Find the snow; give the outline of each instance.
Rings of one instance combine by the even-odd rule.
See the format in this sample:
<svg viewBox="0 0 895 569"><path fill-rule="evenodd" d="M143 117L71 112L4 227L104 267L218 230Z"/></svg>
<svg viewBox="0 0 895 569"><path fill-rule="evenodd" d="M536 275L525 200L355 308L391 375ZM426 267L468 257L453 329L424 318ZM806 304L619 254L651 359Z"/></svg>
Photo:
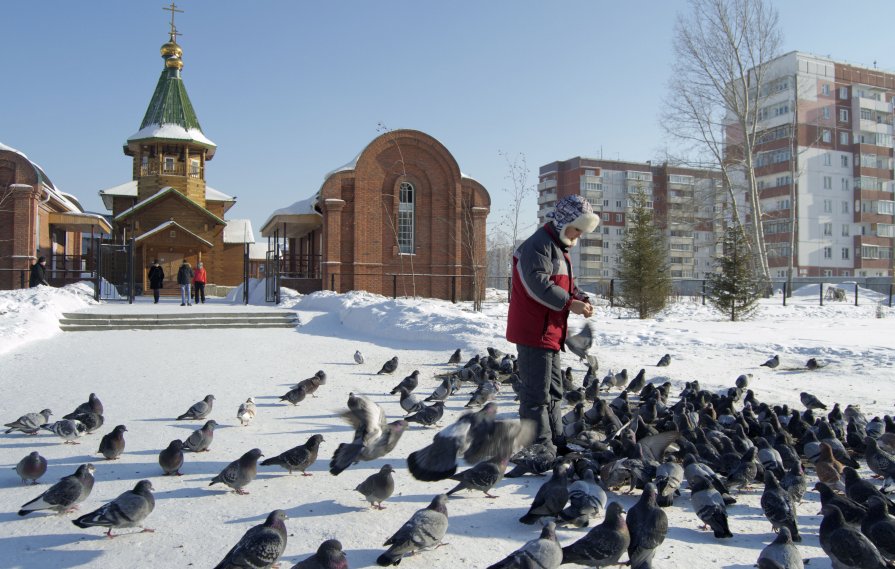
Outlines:
<svg viewBox="0 0 895 569"><path fill-rule="evenodd" d="M228 220L223 232L223 243L255 243L251 221L247 219L232 219Z"/></svg>
<svg viewBox="0 0 895 569"><path fill-rule="evenodd" d="M95 304L88 284L0 292L0 378L8 387L0 403L0 417L6 422L49 406L60 419L95 391L106 407L105 425L77 446L62 445L54 435L6 435L0 445L0 540L4 567L61 567L214 566L250 526L261 523L270 511L280 507L288 512L289 541L282 560L284 568L312 554L323 539L341 539L352 567L372 566L385 540L434 495L452 488L452 482L424 483L412 479L404 467L407 454L428 444L436 431L413 426L390 457L353 466L337 477L328 474L327 463L338 444L351 439L351 429L336 417L351 390L379 402L390 418L397 418L401 407L388 390L414 369L421 370L420 394L432 392L452 350L462 347L464 360L490 346L509 352L512 347L503 338L507 306L504 295L492 291L480 313L466 305L426 299L392 299L361 292L302 295L285 289L280 307L265 305L263 281L253 281L249 305L217 297L202 306L179 307L179 299ZM858 403L869 416L892 412L895 362L894 311L862 289L857 307L850 291L847 302L818 302L819 289L806 286L783 305L780 295L765 300L751 321L731 323L697 300L682 299L652 320L639 320L622 310L599 304L593 319L601 371L645 368L652 382L672 381L674 395L693 378L709 389L728 388L740 373L754 374L750 384L759 399L799 407L799 391L811 391L824 402ZM487 566L536 536L540 529L518 523L544 478L528 477L500 482L495 501L464 491L450 499L447 546L403 560L402 567L431 569ZM686 491L667 512L671 530L656 556L654 567L750 568L773 535L759 508L760 486L738 495L739 503L730 509L733 539L720 541L701 531ZM15 515L21 505L88 460L96 466L96 486L80 511L89 512L147 477L155 487L156 507L145 523L157 532L105 539L99 529L80 530L70 523L74 515ZM85 332L60 332L57 319L64 312L183 314L200 312L295 311L302 323L294 329ZM269 457L301 443L316 432L324 435L319 458L306 477L265 466L242 497L207 484L230 461L256 446ZM161 477L156 454L174 438L184 438L203 423L172 420L210 392L217 397L211 417L221 424L209 453L187 454L182 477ZM396 492L382 512L369 510L354 486L387 462L396 466ZM831 567L818 544L818 496L811 490L800 508L801 553L814 569ZM32 449L49 459L49 470L36 487L22 486L12 467ZM277 399L297 382L320 369L329 375L317 394L294 407ZM128 426L126 451L119 461L105 461L95 453L100 437L120 423ZM235 417L238 405L251 395L259 402L253 424L240 428ZM463 410L470 388L448 401L443 425L449 425ZM397 354L401 363L395 376L376 375L383 361ZM813 356L829 364L814 372L795 371ZM562 529L558 536L564 545L580 538L585 530ZM515 414L511 393L499 397L501 415ZM562 355L580 383L585 368L572 356ZM777 371L757 366L776 352L783 362ZM611 493L610 498L632 507L636 497ZM652 367L665 352L673 356L669 368ZM354 350L364 353L366 364L353 364ZM584 325L582 317L573 317L572 329Z"/></svg>
<svg viewBox="0 0 895 569"><path fill-rule="evenodd" d="M184 140L197 142L212 147L216 147L216 144L206 137L201 130L193 128L187 129L180 125L171 123L161 125L157 124L149 125L128 137L127 141L135 141L151 139Z"/></svg>

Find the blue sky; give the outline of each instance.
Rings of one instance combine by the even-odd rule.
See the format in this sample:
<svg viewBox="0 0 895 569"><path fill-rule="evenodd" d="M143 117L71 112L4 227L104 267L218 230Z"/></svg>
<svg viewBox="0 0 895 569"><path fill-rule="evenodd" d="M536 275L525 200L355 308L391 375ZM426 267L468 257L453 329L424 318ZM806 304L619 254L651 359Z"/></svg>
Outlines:
<svg viewBox="0 0 895 569"><path fill-rule="evenodd" d="M492 196L491 224L498 222L507 208L507 166L499 153L524 154L530 169L529 182L536 183L538 166L579 155L642 161L659 158L666 144L658 120L671 60L671 40L675 15L687 6L682 0L578 1L468 0L290 1L181 0L177 22L184 59L183 78L205 134L219 146L207 169L208 184L239 199L227 217L251 219L257 233L270 212L317 192L326 172L347 162L377 135L377 126L419 129L441 140L454 155L463 171L483 183ZM7 69L0 94L0 142L21 150L40 164L60 188L77 196L88 210L104 211L96 192L131 179L131 161L121 151L127 137L137 131L163 65L157 48L167 40L168 16L161 0L96 0L92 2L30 0L3 3ZM820 0L777 1L784 37L783 52L801 50L857 64L895 71L891 35L895 4L892 0L862 0L853 4ZM525 222L533 226L536 206L534 197L525 208Z"/></svg>

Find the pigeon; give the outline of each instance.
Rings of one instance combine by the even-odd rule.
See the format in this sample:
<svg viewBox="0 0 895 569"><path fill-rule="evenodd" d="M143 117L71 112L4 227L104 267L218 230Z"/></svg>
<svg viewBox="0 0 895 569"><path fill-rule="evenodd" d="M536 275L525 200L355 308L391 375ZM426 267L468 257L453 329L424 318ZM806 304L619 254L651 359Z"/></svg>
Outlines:
<svg viewBox="0 0 895 569"><path fill-rule="evenodd" d="M426 407L422 400L418 397L410 392L407 388L403 387L399 388L400 398L400 405L406 414L416 413Z"/></svg>
<svg viewBox="0 0 895 569"><path fill-rule="evenodd" d="M77 415L84 413L95 413L99 415L104 415L104 406L94 392L89 394L88 401L81 404L71 413L62 417L65 419L75 419Z"/></svg>
<svg viewBox="0 0 895 569"><path fill-rule="evenodd" d="M775 355L762 364L760 364L760 367L767 367L771 369L776 369L779 365L779 355Z"/></svg>
<svg viewBox="0 0 895 569"><path fill-rule="evenodd" d="M180 439L175 439L170 442L168 446L159 453L158 461L165 475L182 475L179 471L184 462L183 447L183 443Z"/></svg>
<svg viewBox="0 0 895 569"><path fill-rule="evenodd" d="M607 508L605 517L602 523L594 527L583 537L574 543L563 548L562 564L575 563L592 567L605 567L619 564L619 559L627 550L630 543L630 535L624 516L624 510L619 502L611 502Z"/></svg>
<svg viewBox="0 0 895 569"><path fill-rule="evenodd" d="M419 380L419 370L414 370L411 374L406 377L397 385L390 391L391 395L397 394L402 388L406 389L408 392L412 392L418 386Z"/></svg>
<svg viewBox="0 0 895 569"><path fill-rule="evenodd" d="M877 475L885 479L889 479L895 477L895 456L879 447L877 441L868 436L864 440L866 446L865 453L865 457L868 468Z"/></svg>
<svg viewBox="0 0 895 569"><path fill-rule="evenodd" d="M391 547L376 559L378 565L383 566L398 565L405 554L412 554L420 550L436 547L441 541L446 533L448 525L448 517L446 505L448 497L444 493L435 497L427 508L417 511L394 535L383 543Z"/></svg>
<svg viewBox="0 0 895 569"><path fill-rule="evenodd" d="M47 469L47 460L36 451L33 451L18 462L15 468L18 475L21 477L23 484L27 484L28 480L32 480L32 484L36 484L38 479L44 475Z"/></svg>
<svg viewBox="0 0 895 569"><path fill-rule="evenodd" d="M276 456L263 461L260 465L265 466L277 465L282 467L292 474L293 470L297 470L301 472L303 476L311 476L312 474L305 471L317 460L319 444L325 440L321 434L315 434L308 439L305 444L297 446Z"/></svg>
<svg viewBox="0 0 895 569"><path fill-rule="evenodd" d="M675 496L679 494L679 489L684 476L684 468L679 464L668 460L657 467L656 472L655 481L658 493L657 502L660 507L668 507L672 505Z"/></svg>
<svg viewBox="0 0 895 569"><path fill-rule="evenodd" d="M690 487L691 491L691 502L698 517L708 526L712 529L715 538L729 538L733 536L729 529L726 508L724 500L719 492L711 486L709 480L701 475L696 475Z"/></svg>
<svg viewBox="0 0 895 569"><path fill-rule="evenodd" d="M529 473L539 475L551 471L556 460L556 449L551 445L545 445L541 443L533 443L520 450L510 458L510 462L514 464L514 468L504 476L507 478L513 478L522 476Z"/></svg>
<svg viewBox="0 0 895 569"><path fill-rule="evenodd" d="M274 510L268 516L263 524L250 528L233 548L229 551L221 562L216 565L214 569L264 569L273 566L284 552L287 544L287 531L284 521L289 518L284 510Z"/></svg>
<svg viewBox="0 0 895 569"><path fill-rule="evenodd" d="M33 435L37 434L43 424L47 424L52 413L51 409L44 409L38 413L29 413L20 417L14 421L4 425L9 428L5 431L5 435L18 431L26 434Z"/></svg>
<svg viewBox="0 0 895 569"><path fill-rule="evenodd" d="M397 369L398 365L398 357L394 356L389 360L384 363L382 367L377 373L377 375L386 374L390 374L394 373Z"/></svg>
<svg viewBox="0 0 895 569"><path fill-rule="evenodd" d="M879 551L870 540L853 527L847 524L843 518L842 513L836 506L828 505L823 508L824 516L819 528L819 534L821 547L831 560L833 567L848 569L883 569L891 566L881 555Z"/></svg>
<svg viewBox="0 0 895 569"><path fill-rule="evenodd" d="M895 519L888 515L888 508L882 498L874 496L868 502L868 513L861 526L862 533L867 536L885 558L891 561L895 558Z"/></svg>
<svg viewBox="0 0 895 569"><path fill-rule="evenodd" d="M81 412L83 413L70 414L65 417L67 419L79 422L83 424L85 428L85 434L89 434L92 433L104 425L104 416L93 412Z"/></svg>
<svg viewBox="0 0 895 569"><path fill-rule="evenodd" d="M576 335L567 335L565 342L566 346L572 354L580 358L580 360L589 361L588 352L591 348L593 344L593 327L589 322Z"/></svg>
<svg viewBox="0 0 895 569"><path fill-rule="evenodd" d="M177 417L177 420L198 420L205 419L210 413L212 411L213 403L215 399L214 395L209 394L202 400L192 405L187 412Z"/></svg>
<svg viewBox="0 0 895 569"><path fill-rule="evenodd" d="M735 385L737 388L745 390L749 384L751 374L742 374L737 377L735 381Z"/></svg>
<svg viewBox="0 0 895 569"><path fill-rule="evenodd" d="M809 370L813 371L822 367L818 362L817 358L812 357L807 360L806 364L806 368Z"/></svg>
<svg viewBox="0 0 895 569"><path fill-rule="evenodd" d="M852 500L860 504L864 505L868 504L870 498L875 497L879 498L885 502L888 508L895 509L895 504L879 489L872 482L862 479L856 470L846 465L843 470L846 495Z"/></svg>
<svg viewBox="0 0 895 569"><path fill-rule="evenodd" d="M656 365L658 367L665 367L669 366L671 362L671 358L670 354L666 354L662 356Z"/></svg>
<svg viewBox="0 0 895 569"><path fill-rule="evenodd" d="M346 556L342 549L342 543L335 539L331 539L323 542L318 548L315 554L300 562L292 566L292 569L347 569L348 565Z"/></svg>
<svg viewBox="0 0 895 569"><path fill-rule="evenodd" d="M508 456L519 447L528 444L533 436L533 429L530 422L517 420L496 420L497 406L494 402L489 402L480 410L462 415L456 422L437 433L431 444L408 455L408 468L414 477L422 481L435 481L447 479L456 473L458 456L462 456L468 462L474 464L480 461L497 456Z"/></svg>
<svg viewBox="0 0 895 569"><path fill-rule="evenodd" d="M442 379L441 384L435 389L431 395L424 399L424 401L445 401L452 391L451 380L447 377Z"/></svg>
<svg viewBox="0 0 895 569"><path fill-rule="evenodd" d="M279 397L279 401L286 401L294 405L296 405L304 400L308 394L307 390L304 386L300 386L290 390L285 394Z"/></svg>
<svg viewBox="0 0 895 569"><path fill-rule="evenodd" d="M394 468L389 464L384 464L380 470L367 478L354 489L361 493L370 504L372 508L380 510L385 509L382 502L392 496L394 490L394 477L393 479Z"/></svg>
<svg viewBox="0 0 895 569"><path fill-rule="evenodd" d="M25 516L34 511L43 510L51 510L62 513L77 509L77 505L88 497L92 490L94 483L93 473L95 469L93 465L88 463L78 467L74 474L64 477L39 496L23 505L18 512L18 516Z"/></svg>
<svg viewBox="0 0 895 569"><path fill-rule="evenodd" d="M495 460L493 459L480 462L473 467L457 474L453 475L451 479L459 481L457 485L446 493L449 496L454 494L462 490L477 490L481 491L489 498L497 498L498 496L488 493L503 477L508 462L509 461L505 458Z"/></svg>
<svg viewBox="0 0 895 569"><path fill-rule="evenodd" d="M818 491L822 507L830 505L835 506L839 509L846 522L855 526L860 525L862 520L867 516L867 508L863 505L845 496L835 493L830 486L822 482L817 482L813 488Z"/></svg>
<svg viewBox="0 0 895 569"><path fill-rule="evenodd" d="M479 407L490 401L495 399L499 391L499 384L493 381L486 380L475 390L470 399L464 407L466 408Z"/></svg>
<svg viewBox="0 0 895 569"><path fill-rule="evenodd" d="M231 463L212 479L209 486L219 483L222 483L231 488L238 494L249 494L243 489L257 476L257 464L258 458L263 456L260 450L256 448L249 451L237 460Z"/></svg>
<svg viewBox="0 0 895 569"><path fill-rule="evenodd" d="M341 413L342 418L349 422L355 428L354 437L351 443L341 443L336 450L330 462L330 471L331 475L338 475L355 462L374 460L385 455L394 449L407 427L408 423L402 419L388 424L383 409L377 404L364 397L349 393L348 404L348 410Z"/></svg>
<svg viewBox="0 0 895 569"><path fill-rule="evenodd" d="M444 401L437 401L430 406L424 406L414 414L407 416L404 420L408 422L415 422L427 427L434 425L443 417L444 409Z"/></svg>
<svg viewBox="0 0 895 569"><path fill-rule="evenodd" d="M155 502L152 492L153 488L150 480L141 480L136 485L133 490L124 492L112 501L103 505L99 509L75 519L72 523L80 528L97 527L108 527L107 538L113 538L112 530L116 529L136 527L142 527L142 521L154 510ZM142 532L154 532L154 530L143 527Z"/></svg>
<svg viewBox="0 0 895 569"><path fill-rule="evenodd" d="M826 410L827 406L823 403L815 396L809 393L805 392L800 392L800 400L805 407L810 410L814 410L819 409Z"/></svg>
<svg viewBox="0 0 895 569"><path fill-rule="evenodd" d="M804 563L798 549L793 542L791 535L788 528L784 526L780 528L775 539L762 550L757 561L756 566L760 569L804 569Z"/></svg>
<svg viewBox="0 0 895 569"><path fill-rule="evenodd" d="M183 442L182 448L192 452L205 452L209 451L211 445L214 437L214 429L219 425L213 420L209 420L199 429L195 431L186 439Z"/></svg>
<svg viewBox="0 0 895 569"><path fill-rule="evenodd" d="M520 523L531 525L543 517L556 517L563 511L569 498L568 479L568 464L560 463L553 467L553 475L539 488L527 513L519 519Z"/></svg>
<svg viewBox="0 0 895 569"><path fill-rule="evenodd" d="M628 548L631 569L651 569L653 558L657 549L665 539L668 528L667 514L656 503L658 492L654 483L647 483L639 500L629 511L626 521L630 535L630 542Z"/></svg>
<svg viewBox="0 0 895 569"><path fill-rule="evenodd" d="M561 563L563 558L563 552L556 535L556 523L548 522L542 529L539 538L530 541L499 562L491 565L486 569L557 569Z"/></svg>
<svg viewBox="0 0 895 569"><path fill-rule="evenodd" d="M447 363L451 365L458 364L462 361L461 349L457 348L450 357Z"/></svg>
<svg viewBox="0 0 895 569"><path fill-rule="evenodd" d="M559 513L559 518L569 525L577 527L585 527L589 525L591 519L595 518L605 507L607 503L607 494L596 481L593 469L587 468L581 474L581 478L572 483L569 487L569 505Z"/></svg>
<svg viewBox="0 0 895 569"><path fill-rule="evenodd" d="M75 440L85 434L87 429L85 425L79 421L66 419L50 424L41 425L42 429L52 432L60 437L64 440L64 444L80 444Z"/></svg>
<svg viewBox="0 0 895 569"><path fill-rule="evenodd" d="M361 350L357 350L354 354L354 359L355 363L359 365L364 363L364 357L360 351Z"/></svg>
<svg viewBox="0 0 895 569"><path fill-rule="evenodd" d="M765 516L771 524L773 529L778 532L781 527L789 529L793 542L802 542L798 530L796 505L790 494L781 487L775 475L770 471L765 470L764 475L765 488L759 501Z"/></svg>
<svg viewBox="0 0 895 569"><path fill-rule="evenodd" d="M319 370L311 377L303 380L296 384L296 388L304 386L306 393L313 396L314 392L322 385L325 385L327 377L325 372L323 370Z"/></svg>
<svg viewBox="0 0 895 569"><path fill-rule="evenodd" d="M249 397L246 401L239 406L237 413L237 418L242 426L247 426L254 419L256 412L255 397Z"/></svg>
<svg viewBox="0 0 895 569"><path fill-rule="evenodd" d="M119 425L114 428L112 432L103 436L97 452L101 454L108 460L113 460L118 459L125 449L125 444L124 433L128 429L123 425Z"/></svg>

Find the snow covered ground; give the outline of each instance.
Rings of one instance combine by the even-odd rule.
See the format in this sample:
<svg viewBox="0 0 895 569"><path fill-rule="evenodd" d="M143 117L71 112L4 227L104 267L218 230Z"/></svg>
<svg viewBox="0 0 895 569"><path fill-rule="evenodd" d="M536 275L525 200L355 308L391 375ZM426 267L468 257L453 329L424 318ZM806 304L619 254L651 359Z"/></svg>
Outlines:
<svg viewBox="0 0 895 569"><path fill-rule="evenodd" d="M436 494L452 488L452 481L425 483L412 479L405 468L405 456L429 443L436 430L413 426L390 457L353 466L336 478L327 473L327 463L338 443L350 441L351 429L336 417L350 390L378 401L392 418L400 415L398 400L387 392L414 368L421 371L420 393L430 392L439 382L432 376L452 368L445 363L453 349L462 348L464 360L490 346L509 352L512 347L503 338L507 304L491 299L478 314L466 306L431 300L393 300L364 293L287 295L279 310L296 310L302 323L296 329L87 332L60 333L56 321L63 311L182 312L178 302L95 305L84 283L60 289L45 288L0 292L0 418L5 422L49 406L59 419L95 392L105 405L105 425L77 446L63 445L55 435L3 435L0 444L0 567L198 567L215 565L250 526L261 523L273 508L288 511L289 542L282 560L284 568L314 552L321 541L335 537L343 542L351 567L373 566L385 540ZM783 306L779 297L765 301L751 321L731 323L698 302L682 300L654 319L642 321L604 305L594 315L601 371L646 368L648 380L673 382L676 395L687 380L699 379L703 387L729 387L740 373L754 373L751 386L759 399L799 407L799 391L810 391L826 402L859 403L867 415L893 413L895 370L895 313L862 293L862 304L817 302L818 290L808 287ZM460 493L449 500L448 546L403 560L402 566L428 568L486 567L537 535L538 529L518 522L544 478L528 477L500 482L493 501L477 493ZM719 541L700 529L686 492L669 511L669 535L656 556L655 567L749 568L773 534L759 507L760 487L744 493L730 510L733 539ZM157 533L128 535L108 541L99 529L81 530L70 523L74 515L15 515L20 506L86 461L96 465L96 486L80 510L88 512L148 477L154 486L157 505L145 523ZM326 439L308 478L273 467L261 467L246 497L207 484L227 464L255 446L271 457L303 442L317 432ZM174 438L184 438L203 423L173 420L209 392L217 397L211 417L221 424L209 453L187 455L182 477L161 477L156 454ZM384 511L371 511L353 487L386 462L396 466L396 490ZM817 542L817 496L812 490L800 509L801 551L814 569L831 567ZM37 486L23 486L12 467L33 449L49 459L49 470ZM316 394L294 407L279 401L279 395L322 368L329 378ZM120 423L128 426L126 451L119 461L104 461L96 452L100 437ZM816 372L768 370L758 364L779 353L782 368L800 368L810 356L829 364ZM251 426L239 428L235 409L249 396L257 397L259 414ZM471 388L448 401L444 426L460 416ZM247 310L241 304L215 299L191 310ZM394 376L374 374L394 354L401 359ZM515 408L511 393L499 397L501 413L511 417ZM558 536L565 546L587 531L563 529ZM565 356L580 383L585 368L571 356ZM653 367L665 352L674 358L668 368ZM629 508L637 497L610 495ZM351 356L360 349L367 363L356 366ZM573 329L585 322L576 316Z"/></svg>

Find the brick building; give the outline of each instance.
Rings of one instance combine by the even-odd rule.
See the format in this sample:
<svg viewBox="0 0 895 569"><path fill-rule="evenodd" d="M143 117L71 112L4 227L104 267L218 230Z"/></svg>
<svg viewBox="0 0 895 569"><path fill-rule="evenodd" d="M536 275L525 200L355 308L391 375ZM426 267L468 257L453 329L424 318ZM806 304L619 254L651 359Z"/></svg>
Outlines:
<svg viewBox="0 0 895 569"><path fill-rule="evenodd" d="M284 271L296 277L293 285L287 280L284 284L301 289L363 290L386 295L471 299L476 286L483 293L485 284L486 219L490 209L490 195L479 182L463 174L451 153L435 138L416 130L398 130L384 133L371 141L353 161L327 174L319 191L311 198L274 212L262 227L261 235L285 242Z"/></svg>
<svg viewBox="0 0 895 569"><path fill-rule="evenodd" d="M93 259L87 250L92 236L110 232L111 227L107 219L101 215L84 211L77 198L58 189L40 166L16 149L0 144L0 291L22 287L22 271L27 271L40 255L47 258L48 282L55 286L81 280L92 268ZM26 274L24 287L28 285Z"/></svg>
<svg viewBox="0 0 895 569"><path fill-rule="evenodd" d="M226 220L225 214L237 200L206 185L206 164L214 157L216 145L204 135L181 78L183 63L181 47L175 42L176 33L172 26L171 39L160 48L165 64L139 130L128 138L123 153L133 159L132 181L99 192L104 204L112 213L114 239L123 241L134 237L136 266L145 268L137 273L138 287L147 290L146 271L153 259L159 259L166 276L165 289L176 289L176 273L184 259L194 266L201 260L206 266L209 284L238 285L243 279L244 244L255 242L249 220Z"/></svg>

